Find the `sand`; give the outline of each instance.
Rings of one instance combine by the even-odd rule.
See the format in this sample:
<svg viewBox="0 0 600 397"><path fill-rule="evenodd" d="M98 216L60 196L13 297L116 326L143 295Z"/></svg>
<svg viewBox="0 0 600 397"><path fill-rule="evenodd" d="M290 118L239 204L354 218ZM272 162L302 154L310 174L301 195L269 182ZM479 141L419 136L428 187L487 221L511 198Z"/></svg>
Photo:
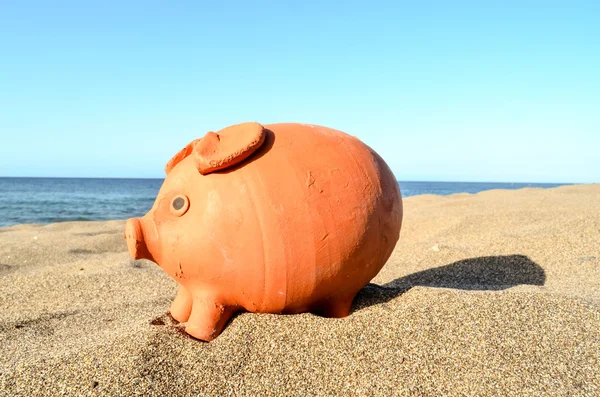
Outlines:
<svg viewBox="0 0 600 397"><path fill-rule="evenodd" d="M208 344L188 337L166 313L177 286L152 262L130 260L123 237L124 221L63 223L48 225L21 225L0 229L0 396L91 395L121 396L254 395L547 396L600 396L600 185L578 185L550 189L494 190L473 195L421 196L404 199L405 215L400 241L384 269L356 298L351 316L344 319L328 319L309 314L287 316L243 313L235 317L218 339Z"/></svg>

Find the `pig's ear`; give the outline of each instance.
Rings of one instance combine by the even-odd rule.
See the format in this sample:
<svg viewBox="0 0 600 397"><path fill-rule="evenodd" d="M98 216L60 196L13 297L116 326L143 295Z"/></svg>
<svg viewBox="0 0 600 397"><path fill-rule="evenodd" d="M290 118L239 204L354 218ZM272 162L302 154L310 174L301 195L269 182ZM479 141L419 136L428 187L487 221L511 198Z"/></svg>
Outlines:
<svg viewBox="0 0 600 397"><path fill-rule="evenodd" d="M209 132L201 139L196 141L193 149L196 163L198 169L201 174L205 175L218 170L222 170L233 166L245 160L253 153L264 143L266 135L264 127L258 123L249 122L228 127L217 132Z"/></svg>
<svg viewBox="0 0 600 397"><path fill-rule="evenodd" d="M169 160L165 167L165 173L167 174L180 162L188 156L193 152L194 146L200 139L196 139L188 144L187 146L182 149Z"/></svg>

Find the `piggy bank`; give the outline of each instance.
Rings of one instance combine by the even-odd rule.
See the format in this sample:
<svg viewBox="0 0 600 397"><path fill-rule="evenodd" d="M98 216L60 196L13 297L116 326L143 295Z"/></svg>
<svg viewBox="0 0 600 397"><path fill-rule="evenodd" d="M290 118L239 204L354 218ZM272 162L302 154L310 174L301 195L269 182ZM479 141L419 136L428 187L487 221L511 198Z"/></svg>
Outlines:
<svg viewBox="0 0 600 397"><path fill-rule="evenodd" d="M219 335L232 315L238 311L285 314L309 312L328 317L344 317L349 315L354 297L380 270L390 256L399 238L402 220L402 200L398 184L392 172L381 157L358 139L343 132L321 126L292 123L265 125L250 122L231 126L193 141L176 154L165 166L166 176L151 210L141 218L127 220L124 234L130 255L135 259L145 258L156 263L178 283L178 292L170 307L172 317L186 326L184 331L199 340L210 341Z"/></svg>

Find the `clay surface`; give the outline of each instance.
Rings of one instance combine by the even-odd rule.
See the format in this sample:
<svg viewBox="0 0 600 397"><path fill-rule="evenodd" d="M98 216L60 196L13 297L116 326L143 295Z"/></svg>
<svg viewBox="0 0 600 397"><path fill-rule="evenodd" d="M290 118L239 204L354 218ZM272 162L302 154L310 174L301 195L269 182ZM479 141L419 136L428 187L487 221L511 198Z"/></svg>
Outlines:
<svg viewBox="0 0 600 397"><path fill-rule="evenodd" d="M152 208L144 217L127 220L125 234L130 255L135 259L145 258L155 262L181 286L169 310L176 321L187 322L186 332L199 339L208 341L217 337L233 314L238 311L287 314L309 312L331 317L344 317L349 314L354 297L381 269L391 254L398 240L402 221L402 199L395 177L382 158L358 139L339 131L319 126L293 123L262 125L258 123L244 123L213 132L190 143L172 158L165 167L167 176Z"/></svg>

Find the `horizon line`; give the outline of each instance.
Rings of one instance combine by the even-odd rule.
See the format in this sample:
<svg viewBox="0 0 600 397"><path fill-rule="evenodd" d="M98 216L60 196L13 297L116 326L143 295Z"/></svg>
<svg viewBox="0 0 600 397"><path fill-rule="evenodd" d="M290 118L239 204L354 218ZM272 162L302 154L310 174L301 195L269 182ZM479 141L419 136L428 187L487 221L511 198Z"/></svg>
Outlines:
<svg viewBox="0 0 600 397"><path fill-rule="evenodd" d="M398 182L415 182L438 183L490 183L513 184L551 184L562 185L585 184L595 184L600 182L535 182L529 181L525 182L513 181L491 181L469 180L421 180L409 179L407 180L395 180ZM97 177L59 176L0 176L0 179L94 179L99 180L103 179L124 180L163 180L167 177Z"/></svg>

